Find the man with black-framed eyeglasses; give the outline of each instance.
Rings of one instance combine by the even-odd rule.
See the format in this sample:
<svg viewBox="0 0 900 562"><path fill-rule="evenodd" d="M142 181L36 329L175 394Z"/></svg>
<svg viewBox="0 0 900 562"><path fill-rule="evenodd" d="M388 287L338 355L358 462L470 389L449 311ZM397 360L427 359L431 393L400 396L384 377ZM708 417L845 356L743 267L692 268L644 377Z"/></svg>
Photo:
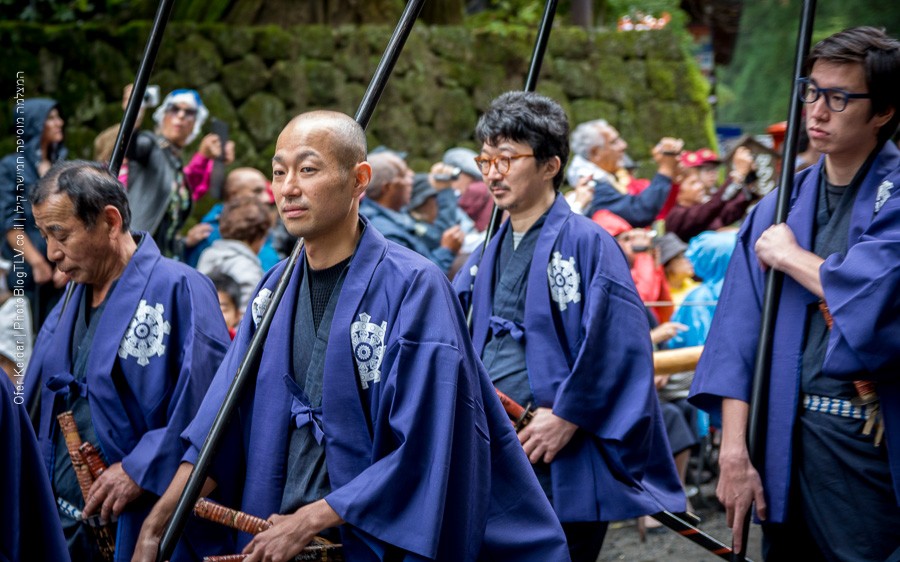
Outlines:
<svg viewBox="0 0 900 562"><path fill-rule="evenodd" d="M722 411L723 426L717 495L725 506L739 551L744 515L753 502L763 530L763 551L767 560L789 560L801 551L808 560L900 560L900 381L900 199L900 150L889 140L900 122L900 42L873 27L857 27L840 32L816 44L805 64L809 76L799 81L810 145L825 156L797 174L787 222L772 226L777 195L766 196L749 216L738 237L704 352L696 371L690 398L699 408ZM768 404L764 470L751 465L745 442L754 359L760 331L761 297L769 267L785 273L775 325Z"/></svg>
<svg viewBox="0 0 900 562"><path fill-rule="evenodd" d="M800 100L807 104L815 103L820 97L824 97L828 109L834 112L841 112L845 110L850 100L859 99L871 99L873 95L866 93L853 93L840 88L824 88L819 86L813 78L799 78L797 81L799 86L798 93Z"/></svg>
<svg viewBox="0 0 900 562"><path fill-rule="evenodd" d="M572 561L596 561L609 522L665 511L683 512L686 502L668 446L652 374L652 354L648 321L623 254L614 239L595 223L573 212L558 191L569 154L567 117L557 102L535 93L509 92L494 100L477 124L476 135L483 147L476 160L496 205L510 216L482 254L476 250L453 281L464 307L472 305L473 343L496 388L520 404L534 406L533 419L517 435L565 531Z"/></svg>

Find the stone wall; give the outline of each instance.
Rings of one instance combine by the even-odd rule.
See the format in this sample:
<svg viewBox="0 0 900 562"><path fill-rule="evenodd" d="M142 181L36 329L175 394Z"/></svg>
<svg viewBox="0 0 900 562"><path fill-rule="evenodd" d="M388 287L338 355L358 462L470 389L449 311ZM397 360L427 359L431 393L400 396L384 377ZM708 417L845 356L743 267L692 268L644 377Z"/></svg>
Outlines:
<svg viewBox="0 0 900 562"><path fill-rule="evenodd" d="M292 115L310 108L331 108L354 114L393 29L386 26L338 27L308 26L286 29L275 27L231 27L222 25L171 23L167 30L150 83L161 85L163 95L174 88L190 87L198 89L211 114L229 123L237 148L237 164L256 166L268 173L277 134ZM559 27L553 30L537 90L560 101L573 123L604 117L620 129L635 160L648 164L650 147L663 135L681 136L691 149L713 143L712 115L706 102L707 86L676 36L669 31L588 33L579 28ZM429 27L417 25L405 48L368 129L371 148L380 144L408 151L414 168L423 171L449 147L460 145L474 147L473 129L478 116L496 94L523 88L535 35L511 29L491 32L460 27ZM2 130L9 130L16 72L24 72L26 97L47 96L59 101L66 124L66 143L73 157L91 158L94 135L121 119L120 97L123 85L133 80L150 28L149 22L135 22L117 29L89 25L41 26L7 22L0 24L0 72L6 104L0 119ZM0 136L0 155L13 150L13 138ZM149 113L142 126L153 126Z"/></svg>

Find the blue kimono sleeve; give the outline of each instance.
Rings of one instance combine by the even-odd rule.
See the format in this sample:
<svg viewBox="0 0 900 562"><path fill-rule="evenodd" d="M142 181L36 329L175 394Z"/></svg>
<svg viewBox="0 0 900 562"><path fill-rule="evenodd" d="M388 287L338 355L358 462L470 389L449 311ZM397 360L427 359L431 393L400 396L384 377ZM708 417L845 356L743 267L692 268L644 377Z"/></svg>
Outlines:
<svg viewBox="0 0 900 562"><path fill-rule="evenodd" d="M707 412L720 412L722 398L738 399L746 402L750 401L753 371L759 338L764 281L764 274L752 249L754 239L753 226L765 201L753 210L739 233L736 246L730 260L704 349L696 369L688 401Z"/></svg>
<svg viewBox="0 0 900 562"><path fill-rule="evenodd" d="M605 276L595 275L592 279L582 319L584 334L570 374L559 386L553 405L554 413L590 432L607 439L624 440L628 431L635 429L646 431L649 427L651 407L644 408L649 397L654 397L652 375L652 349L649 337L649 323L635 290ZM633 426L635 412L647 412L646 427Z"/></svg>
<svg viewBox="0 0 900 562"><path fill-rule="evenodd" d="M6 452L0 470L0 560L62 562L70 559L43 459L38 449L37 442L24 408L13 401L12 387L5 372L0 368L0 407L0 432Z"/></svg>
<svg viewBox="0 0 900 562"><path fill-rule="evenodd" d="M489 501L490 447L488 429L482 407L475 399L477 388L471 372L467 372L460 350L450 344L431 342L411 342L400 339L385 354L386 378L382 379L377 418L373 420L373 452L371 465L328 495L325 500L348 524L381 541L429 560L476 560L481 543Z"/></svg>
<svg viewBox="0 0 900 562"><path fill-rule="evenodd" d="M857 378L860 371L865 371L869 379L880 381L900 381L900 272L900 196L894 195L885 203L861 237L845 254L835 254L828 257L820 268L820 278L828 306L834 320L822 373L837 378Z"/></svg>
<svg viewBox="0 0 900 562"><path fill-rule="evenodd" d="M131 478L142 488L158 495L164 493L179 465L184 451L179 436L194 417L219 365L227 350L228 337L217 301L206 287L192 286L188 283L183 283L184 291L176 297L178 303L184 303L179 315L171 321L179 323L178 335L184 338L176 342L169 341L169 353L180 353L180 367L174 388L160 407L165 409L166 424L144 433L136 445L122 460L122 466Z"/></svg>

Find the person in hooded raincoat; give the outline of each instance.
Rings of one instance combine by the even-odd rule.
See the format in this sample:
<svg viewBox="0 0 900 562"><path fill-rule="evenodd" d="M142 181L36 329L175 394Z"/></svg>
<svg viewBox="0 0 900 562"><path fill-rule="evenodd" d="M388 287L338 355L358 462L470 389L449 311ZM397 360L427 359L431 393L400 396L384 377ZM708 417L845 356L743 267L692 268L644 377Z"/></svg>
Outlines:
<svg viewBox="0 0 900 562"><path fill-rule="evenodd" d="M39 329L61 294L62 276L54 276L54 266L46 257L46 245L35 224L28 192L54 164L65 159L68 152L64 144L64 124L57 102L47 98L33 98L15 106L12 114L19 150L0 159L0 249L2 256L13 263L6 277L8 286L15 294L29 299L35 331Z"/></svg>

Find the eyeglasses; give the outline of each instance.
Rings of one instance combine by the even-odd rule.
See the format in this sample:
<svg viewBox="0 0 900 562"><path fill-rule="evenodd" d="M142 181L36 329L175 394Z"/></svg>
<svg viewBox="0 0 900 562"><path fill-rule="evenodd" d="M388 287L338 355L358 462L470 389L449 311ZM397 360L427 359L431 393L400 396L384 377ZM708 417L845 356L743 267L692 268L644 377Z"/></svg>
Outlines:
<svg viewBox="0 0 900 562"><path fill-rule="evenodd" d="M166 113L173 115L183 114L184 117L189 118L196 118L199 111L195 108L186 107L174 105L169 105L166 109Z"/></svg>
<svg viewBox="0 0 900 562"><path fill-rule="evenodd" d="M812 80L808 78L800 78L796 81L799 87L798 91L798 95L801 101L807 104L815 103L823 95L827 106L832 112L841 112L845 110L850 99L870 99L872 96L866 93L851 93L841 89L835 88L824 88L820 87Z"/></svg>
<svg viewBox="0 0 900 562"><path fill-rule="evenodd" d="M479 156L475 157L474 160L483 175L489 174L492 165L496 168L497 172L502 175L508 173L511 166L511 161L517 159L529 157L534 157L534 154L519 154L517 155L502 155L491 158Z"/></svg>

